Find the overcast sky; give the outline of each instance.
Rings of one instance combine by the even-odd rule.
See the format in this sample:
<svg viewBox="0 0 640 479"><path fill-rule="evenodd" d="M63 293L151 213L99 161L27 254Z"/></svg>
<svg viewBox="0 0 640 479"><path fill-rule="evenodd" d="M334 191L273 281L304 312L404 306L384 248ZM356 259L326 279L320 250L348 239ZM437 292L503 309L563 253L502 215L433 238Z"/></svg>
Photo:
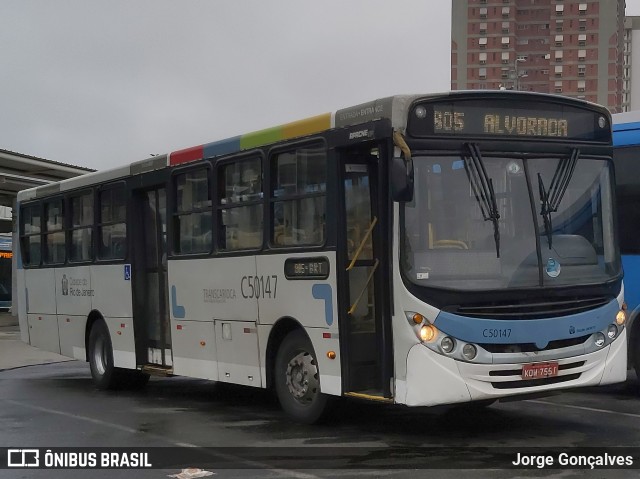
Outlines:
<svg viewBox="0 0 640 479"><path fill-rule="evenodd" d="M159 154L241 134L394 94L444 91L450 88L451 5L445 0L76 0L0 0L0 148L98 170L121 165ZM640 15L640 0L627 0L627 14Z"/></svg>

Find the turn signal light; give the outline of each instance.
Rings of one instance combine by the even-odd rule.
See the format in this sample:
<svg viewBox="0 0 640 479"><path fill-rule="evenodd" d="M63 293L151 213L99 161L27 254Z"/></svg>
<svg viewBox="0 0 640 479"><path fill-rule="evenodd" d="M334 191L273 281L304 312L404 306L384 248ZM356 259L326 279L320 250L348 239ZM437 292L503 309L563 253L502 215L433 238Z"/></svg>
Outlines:
<svg viewBox="0 0 640 479"><path fill-rule="evenodd" d="M616 323L619 325L623 325L626 321L626 312L624 307L623 305L623 309L619 310L616 316Z"/></svg>

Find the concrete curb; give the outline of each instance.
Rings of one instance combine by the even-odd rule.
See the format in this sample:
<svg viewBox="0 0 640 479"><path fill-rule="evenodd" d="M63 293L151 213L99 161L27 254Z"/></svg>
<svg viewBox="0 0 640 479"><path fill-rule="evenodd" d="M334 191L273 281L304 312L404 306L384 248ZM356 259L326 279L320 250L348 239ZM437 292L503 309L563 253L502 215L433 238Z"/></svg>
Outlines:
<svg viewBox="0 0 640 479"><path fill-rule="evenodd" d="M18 323L18 318L7 313L0 313L0 328L4 328L9 327L18 326L19 322Z"/></svg>
<svg viewBox="0 0 640 479"><path fill-rule="evenodd" d="M17 366L2 368L0 368L0 372L11 371L30 367L35 366L44 366L64 363L66 362L77 361L71 358L61 360L57 361L47 361L40 363L28 364Z"/></svg>

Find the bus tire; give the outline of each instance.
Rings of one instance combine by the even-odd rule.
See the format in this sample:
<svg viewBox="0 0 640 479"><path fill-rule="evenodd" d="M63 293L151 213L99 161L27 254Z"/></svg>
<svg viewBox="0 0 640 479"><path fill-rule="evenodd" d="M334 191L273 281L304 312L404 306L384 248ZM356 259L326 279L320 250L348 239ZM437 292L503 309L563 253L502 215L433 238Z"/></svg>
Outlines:
<svg viewBox="0 0 640 479"><path fill-rule="evenodd" d="M115 389L121 386L125 371L115 368L114 364L112 344L107 326L103 320L98 320L93 325L90 332L89 341L89 360L91 373L94 383L97 388L102 390Z"/></svg>
<svg viewBox="0 0 640 479"><path fill-rule="evenodd" d="M319 373L316 356L312 346L304 331L296 330L289 333L284 339L277 353L275 364L275 388L281 406L285 413L298 422L312 424L320 420L327 407L327 395L320 393L320 384Z"/></svg>

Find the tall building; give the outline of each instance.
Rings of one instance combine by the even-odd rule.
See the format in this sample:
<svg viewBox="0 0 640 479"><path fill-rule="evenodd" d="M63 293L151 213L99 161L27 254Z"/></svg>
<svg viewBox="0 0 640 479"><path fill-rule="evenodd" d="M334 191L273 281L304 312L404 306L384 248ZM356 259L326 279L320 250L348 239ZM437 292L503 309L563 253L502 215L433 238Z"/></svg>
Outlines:
<svg viewBox="0 0 640 479"><path fill-rule="evenodd" d="M472 89L511 89L561 94L584 99L605 105L613 112L622 111L623 97L624 27L625 0L452 0L452 62L451 81L453 90Z"/></svg>
<svg viewBox="0 0 640 479"><path fill-rule="evenodd" d="M622 111L630 111L640 109L640 17L625 17L624 52L624 65L622 99Z"/></svg>

